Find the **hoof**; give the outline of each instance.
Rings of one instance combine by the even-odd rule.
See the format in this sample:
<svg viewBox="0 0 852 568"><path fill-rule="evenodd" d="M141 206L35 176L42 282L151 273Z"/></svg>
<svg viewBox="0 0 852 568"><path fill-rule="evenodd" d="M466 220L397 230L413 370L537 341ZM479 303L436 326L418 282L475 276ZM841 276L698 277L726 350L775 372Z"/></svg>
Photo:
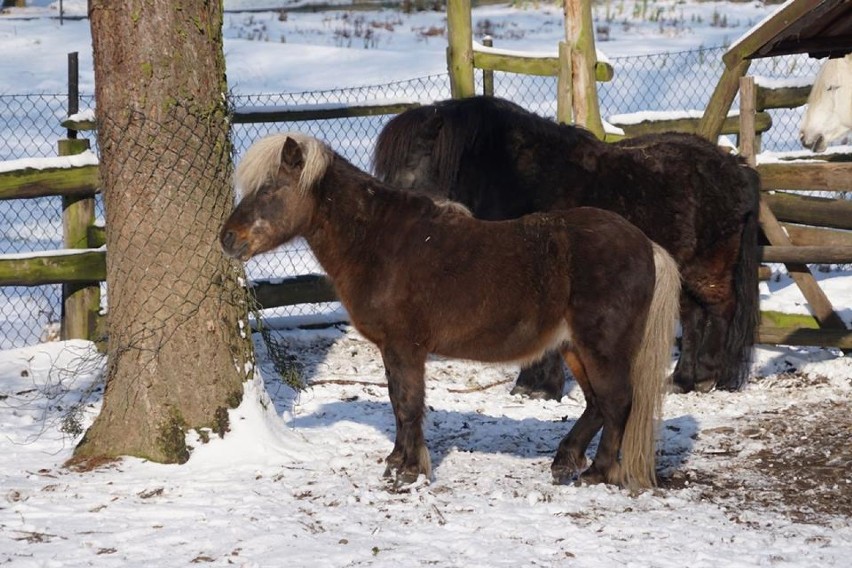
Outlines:
<svg viewBox="0 0 852 568"><path fill-rule="evenodd" d="M586 485L596 485L609 483L605 475L591 467L590 469L582 473L575 484L579 486Z"/></svg>
<svg viewBox="0 0 852 568"><path fill-rule="evenodd" d="M523 396L533 400L549 400L560 401L562 397L562 393L561 391L557 394L546 390L533 387L529 387L524 385L516 385L510 392L510 394Z"/></svg>
<svg viewBox="0 0 852 568"><path fill-rule="evenodd" d="M576 460L570 458L557 461L556 459L551 466L551 471L553 483L557 485L565 485L573 482L587 466L587 461L585 457Z"/></svg>
<svg viewBox="0 0 852 568"><path fill-rule="evenodd" d="M424 445L416 451L417 461L413 462L407 459L400 453L391 453L386 460L387 465L383 475L383 477L394 480L395 486L414 483L422 473L428 481L431 477L431 461L428 449Z"/></svg>

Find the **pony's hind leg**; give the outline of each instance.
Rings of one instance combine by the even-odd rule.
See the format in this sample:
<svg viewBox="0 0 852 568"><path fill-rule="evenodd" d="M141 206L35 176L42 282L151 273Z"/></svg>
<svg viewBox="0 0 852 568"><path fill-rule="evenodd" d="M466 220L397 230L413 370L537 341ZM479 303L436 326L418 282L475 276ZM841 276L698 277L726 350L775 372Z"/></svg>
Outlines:
<svg viewBox="0 0 852 568"><path fill-rule="evenodd" d="M566 359L585 395L587 407L570 432L561 442L552 466L554 482L563 482L576 473L580 473L578 482L591 484L600 483L622 484L618 456L627 420L631 410L632 390L630 382L630 364L623 358L611 359L594 355L589 349L575 348L572 355L566 355ZM599 445L591 466L582 472L575 466L585 464L585 451L594 436L603 427Z"/></svg>
<svg viewBox="0 0 852 568"><path fill-rule="evenodd" d="M630 380L630 365L624 358L617 361L596 361L585 365L588 371L590 387L594 393L602 423L602 430L599 445L591 466L580 475L579 482L592 484L599 483L622 484L620 472L619 455L627 421L631 411L633 392Z"/></svg>
<svg viewBox="0 0 852 568"><path fill-rule="evenodd" d="M561 441L551 467L551 471L554 483L561 484L571 481L582 473L588 465L585 453L591 441L603 424L603 418L598 407L597 400L589 384L585 369L576 352L568 348L561 354L583 392L586 400L586 407L581 415L569 432Z"/></svg>
<svg viewBox="0 0 852 568"><path fill-rule="evenodd" d="M431 474L431 462L428 449L425 444L422 424L425 413L425 394L424 369L426 356L425 352L382 348L382 356L385 367L389 394L395 418L396 428L394 448L386 460L387 465L385 476L395 476L398 481L404 483L413 483L421 473L429 478Z"/></svg>

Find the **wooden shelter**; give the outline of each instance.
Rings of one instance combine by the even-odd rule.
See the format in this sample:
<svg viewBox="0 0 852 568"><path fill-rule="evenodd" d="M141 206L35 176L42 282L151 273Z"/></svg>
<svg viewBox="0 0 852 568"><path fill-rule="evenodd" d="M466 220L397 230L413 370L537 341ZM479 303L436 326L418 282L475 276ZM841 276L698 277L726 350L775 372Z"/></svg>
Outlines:
<svg viewBox="0 0 852 568"><path fill-rule="evenodd" d="M852 51L852 0L789 0L730 47L723 57L725 69L698 127L698 133L714 141L718 137L724 120L738 92L740 96L740 147L742 154L760 171L764 191L791 189L834 191L852 190L852 162L792 163L757 165L753 118L758 109L754 78L745 76L753 59L796 54L807 54L816 58L841 57ZM852 344L852 332L847 328L814 278L807 264L818 262L852 262L852 248L849 230L830 235L823 229L815 229L813 220L803 221L785 217L780 201L796 200L792 208L797 215L815 201L828 210L843 210L847 216L851 203L843 199L816 199L793 194L761 195L760 223L769 246L763 248L764 261L782 262L808 302L819 329L782 329L761 327L759 342L835 346L848 350ZM808 231L813 239L816 231L823 231L809 246L799 246L797 231ZM785 219L804 224L781 224ZM844 224L832 226L842 229L852 229Z"/></svg>
<svg viewBox="0 0 852 568"><path fill-rule="evenodd" d="M739 79L747 74L752 59L806 53L815 58L843 56L852 51L852 0L789 0L731 46L724 55L725 70L709 102L704 116L700 123L698 133L714 141L718 136L725 118L739 89Z"/></svg>

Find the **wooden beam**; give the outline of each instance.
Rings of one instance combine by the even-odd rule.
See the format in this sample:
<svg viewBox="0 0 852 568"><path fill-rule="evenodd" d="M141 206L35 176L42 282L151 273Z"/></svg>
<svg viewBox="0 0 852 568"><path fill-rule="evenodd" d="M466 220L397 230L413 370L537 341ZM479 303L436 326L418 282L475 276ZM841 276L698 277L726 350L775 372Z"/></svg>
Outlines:
<svg viewBox="0 0 852 568"><path fill-rule="evenodd" d="M558 76L561 65L559 57L543 57L525 56L514 54L505 54L479 50L475 48L473 54L474 67L479 69L540 76ZM607 82L612 80L614 73L612 66L608 63L597 61L595 65L595 80L601 82Z"/></svg>
<svg viewBox="0 0 852 568"><path fill-rule="evenodd" d="M751 62L746 60L740 62L734 66L725 69L707 105L705 113L700 122L697 134L715 143L721 131L722 126L739 88L739 79L746 74Z"/></svg>
<svg viewBox="0 0 852 568"><path fill-rule="evenodd" d="M700 118L676 118L661 120L643 120L639 122L628 123L618 120L618 115L607 120L612 124L622 129L628 137L651 133L675 132L698 133ZM740 115L731 115L726 118L722 124L719 134L740 134ZM772 123L771 114L764 112L760 112L755 115L755 132L762 133L770 129Z"/></svg>
<svg viewBox="0 0 852 568"><path fill-rule="evenodd" d="M793 243L798 246L833 246L852 247L852 231L849 231L788 223L781 223L784 230L788 235Z"/></svg>
<svg viewBox="0 0 852 568"><path fill-rule="evenodd" d="M251 289L262 309L310 303L332 302L338 300L331 282L323 275L313 274L311 275L304 275L288 278L280 282L272 283L264 281L256 281L251 284Z"/></svg>
<svg viewBox="0 0 852 568"><path fill-rule="evenodd" d="M88 283L106 280L106 253L102 250L86 250L78 253L70 254L15 255L0 256L0 286L29 286L62 283Z"/></svg>
<svg viewBox="0 0 852 568"><path fill-rule="evenodd" d="M811 89L811 85L805 86L773 88L768 88L757 85L756 108L761 111L767 109L790 108L795 108L806 104Z"/></svg>
<svg viewBox="0 0 852 568"><path fill-rule="evenodd" d="M784 328L761 326L758 330L758 343L763 344L802 346L834 347L847 351L852 349L852 331L832 329Z"/></svg>
<svg viewBox="0 0 852 568"><path fill-rule="evenodd" d="M49 168L41 169L29 168L4 172L0 172L0 200L7 199L17 199L64 195L65 196L88 197L97 194L100 188L98 165L88 165L66 168Z"/></svg>
<svg viewBox="0 0 852 568"><path fill-rule="evenodd" d="M776 217L782 221L839 229L852 230L852 201L844 199L833 199L781 192L765 193L761 196L771 208Z"/></svg>
<svg viewBox="0 0 852 568"><path fill-rule="evenodd" d="M293 122L336 119L341 118L397 114L411 108L421 106L416 102L409 103L373 104L368 103L360 104L320 105L301 105L291 108L265 109L239 108L235 110L232 116L232 123L239 124L279 122Z"/></svg>
<svg viewBox="0 0 852 568"><path fill-rule="evenodd" d="M757 168L761 178L762 190L786 189L791 190L852 191L852 162L778 162L774 163L759 164Z"/></svg>
<svg viewBox="0 0 852 568"><path fill-rule="evenodd" d="M808 264L845 264L852 263L852 246L810 246L777 245L760 247L760 261L765 262L774 262Z"/></svg>

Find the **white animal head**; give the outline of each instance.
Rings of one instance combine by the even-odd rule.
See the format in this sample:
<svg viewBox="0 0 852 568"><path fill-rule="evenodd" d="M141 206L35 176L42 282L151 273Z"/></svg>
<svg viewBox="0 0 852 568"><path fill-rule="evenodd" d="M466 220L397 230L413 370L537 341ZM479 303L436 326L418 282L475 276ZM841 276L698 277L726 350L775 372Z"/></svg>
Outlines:
<svg viewBox="0 0 852 568"><path fill-rule="evenodd" d="M800 140L802 145L816 152L823 152L829 143L842 137L852 130L852 53L843 58L831 59L824 63L816 78L807 102L807 108L800 129Z"/></svg>

